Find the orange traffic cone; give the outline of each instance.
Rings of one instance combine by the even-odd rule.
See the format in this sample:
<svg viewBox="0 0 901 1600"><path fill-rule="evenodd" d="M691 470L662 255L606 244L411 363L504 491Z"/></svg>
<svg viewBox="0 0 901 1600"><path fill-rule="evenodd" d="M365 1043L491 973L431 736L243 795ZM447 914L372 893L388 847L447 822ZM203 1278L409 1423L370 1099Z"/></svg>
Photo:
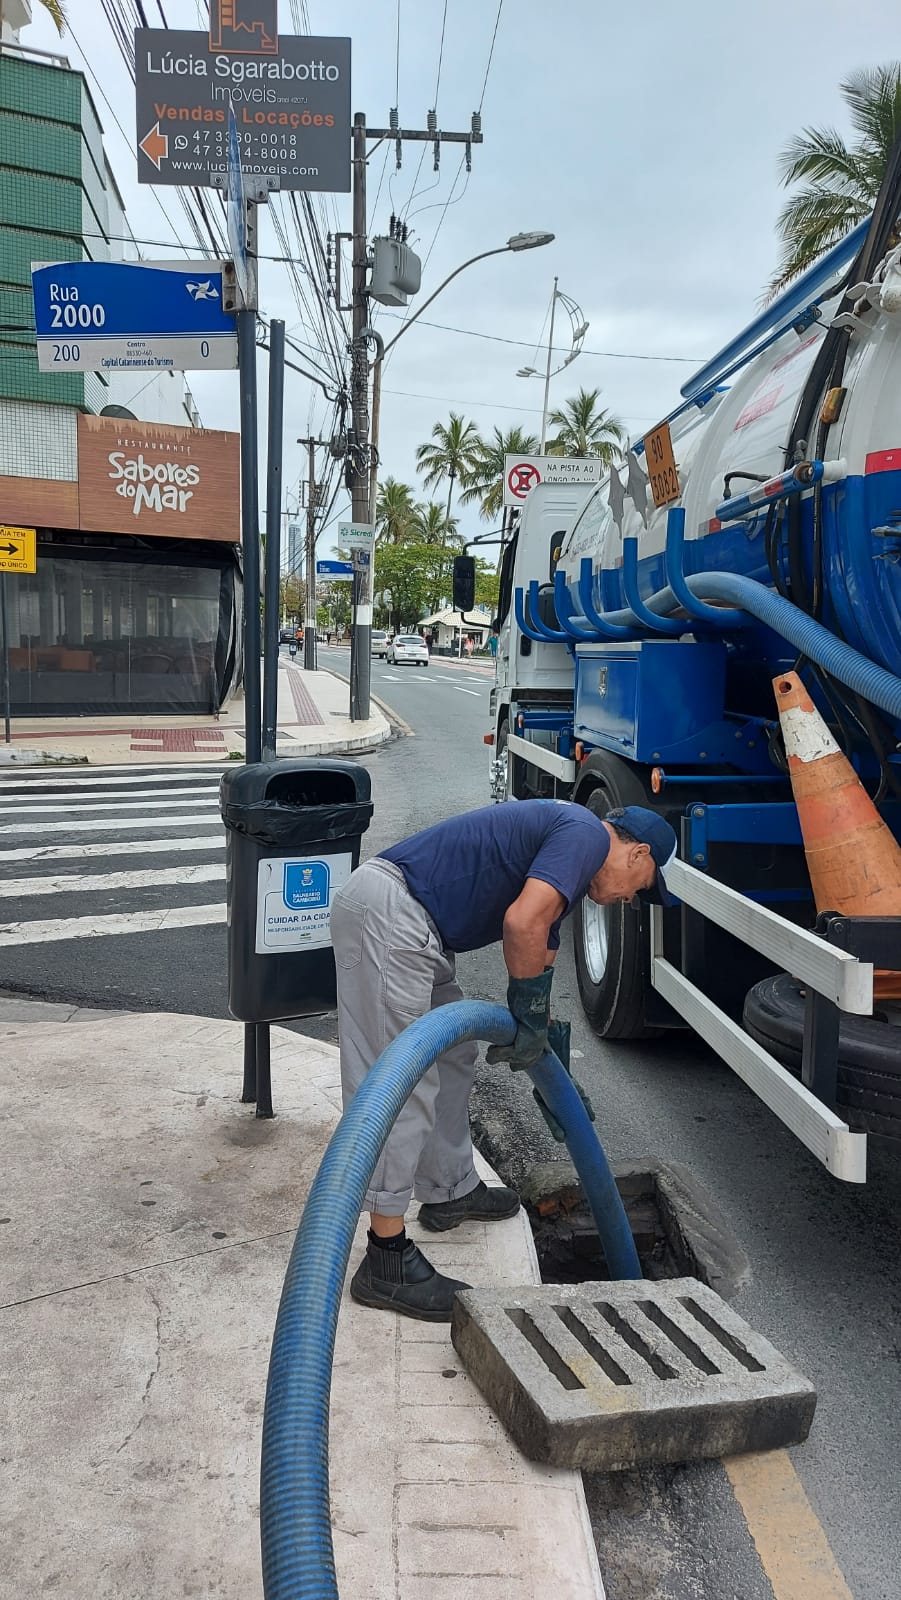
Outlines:
<svg viewBox="0 0 901 1600"><path fill-rule="evenodd" d="M901 917L901 848L880 816L848 760L843 756L797 674L789 671L773 680L791 781L817 910L864 916ZM881 998L901 998L901 972L877 972L874 979L874 994Z"/></svg>

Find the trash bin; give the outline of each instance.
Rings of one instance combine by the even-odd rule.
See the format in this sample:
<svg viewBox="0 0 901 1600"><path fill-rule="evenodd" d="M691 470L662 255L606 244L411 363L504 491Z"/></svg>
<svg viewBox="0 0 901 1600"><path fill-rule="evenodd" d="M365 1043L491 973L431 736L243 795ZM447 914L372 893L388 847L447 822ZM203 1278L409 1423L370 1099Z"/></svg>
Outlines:
<svg viewBox="0 0 901 1600"><path fill-rule="evenodd" d="M224 772L220 787L220 810L226 830L227 921L229 1009L236 1019L246 1022L273 1022L324 1013L336 1005L335 969L329 926L331 900L359 863L361 837L369 825L373 810L368 771L347 761L312 759L261 763Z"/></svg>

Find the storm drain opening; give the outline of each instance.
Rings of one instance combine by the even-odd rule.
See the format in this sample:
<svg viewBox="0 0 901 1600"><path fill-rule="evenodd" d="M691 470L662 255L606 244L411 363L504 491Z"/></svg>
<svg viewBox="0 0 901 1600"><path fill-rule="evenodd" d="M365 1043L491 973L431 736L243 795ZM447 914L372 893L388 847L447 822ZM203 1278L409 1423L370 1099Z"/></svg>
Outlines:
<svg viewBox="0 0 901 1600"><path fill-rule="evenodd" d="M707 1286L691 1276L655 1281L552 1284L508 1290L472 1289L457 1295L450 1335L466 1369L522 1451L532 1459L549 1464L605 1472L783 1447L803 1442L810 1429L817 1397L811 1383Z"/></svg>
<svg viewBox="0 0 901 1600"><path fill-rule="evenodd" d="M749 1262L712 1199L681 1164L651 1160L611 1164L645 1277L652 1281L691 1276L728 1298L749 1278ZM519 1188L531 1225L543 1283L575 1284L611 1278L594 1221L573 1166L566 1160L540 1163L529 1170Z"/></svg>

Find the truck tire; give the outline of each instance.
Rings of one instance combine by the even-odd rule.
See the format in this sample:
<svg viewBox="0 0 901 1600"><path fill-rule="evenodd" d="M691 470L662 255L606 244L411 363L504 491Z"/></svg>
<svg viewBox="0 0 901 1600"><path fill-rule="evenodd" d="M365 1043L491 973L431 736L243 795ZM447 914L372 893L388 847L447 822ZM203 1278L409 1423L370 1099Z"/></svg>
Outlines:
<svg viewBox="0 0 901 1600"><path fill-rule="evenodd" d="M852 1128L896 1145L901 1143L901 1029L881 1015L870 1017L843 1014L840 1026L837 1092L837 1109ZM793 1073L800 1076L806 991L796 979L784 973L761 981L749 991L744 1004L743 1023L746 1032Z"/></svg>
<svg viewBox="0 0 901 1600"><path fill-rule="evenodd" d="M651 994L649 916L647 909L637 911L622 903L600 908L585 897L573 915L573 938L577 977L582 1004L589 1022L602 1038L632 1040L658 1037L667 1030L646 1022L646 1011ZM609 810L630 804L648 805L650 798L642 782L622 760L610 755L598 769L600 783L589 796L586 808L601 819Z"/></svg>

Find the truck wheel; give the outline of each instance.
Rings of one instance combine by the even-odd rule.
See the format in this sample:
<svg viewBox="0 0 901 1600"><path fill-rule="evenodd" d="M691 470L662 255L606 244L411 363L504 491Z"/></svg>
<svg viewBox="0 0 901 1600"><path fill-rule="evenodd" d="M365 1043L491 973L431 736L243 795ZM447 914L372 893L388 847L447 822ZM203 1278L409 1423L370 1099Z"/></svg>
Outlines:
<svg viewBox="0 0 901 1600"><path fill-rule="evenodd" d="M841 1014L837 1087L837 1109L851 1127L898 1146L901 1141L901 1030L882 1013L869 1017ZM747 1033L793 1073L800 1075L806 994L802 985L794 978L784 973L761 981L747 993L742 1022Z"/></svg>
<svg viewBox="0 0 901 1600"><path fill-rule="evenodd" d="M590 1023L602 1037L612 1039L639 1039L657 1037L667 1030L646 1022L646 1008L651 995L649 913L646 909L637 911L622 903L600 907L585 896L573 916L573 933L577 978L583 1007ZM610 809L630 804L647 805L649 798L642 784L624 763L612 756L605 765L602 785L590 795L586 808L602 819Z"/></svg>

